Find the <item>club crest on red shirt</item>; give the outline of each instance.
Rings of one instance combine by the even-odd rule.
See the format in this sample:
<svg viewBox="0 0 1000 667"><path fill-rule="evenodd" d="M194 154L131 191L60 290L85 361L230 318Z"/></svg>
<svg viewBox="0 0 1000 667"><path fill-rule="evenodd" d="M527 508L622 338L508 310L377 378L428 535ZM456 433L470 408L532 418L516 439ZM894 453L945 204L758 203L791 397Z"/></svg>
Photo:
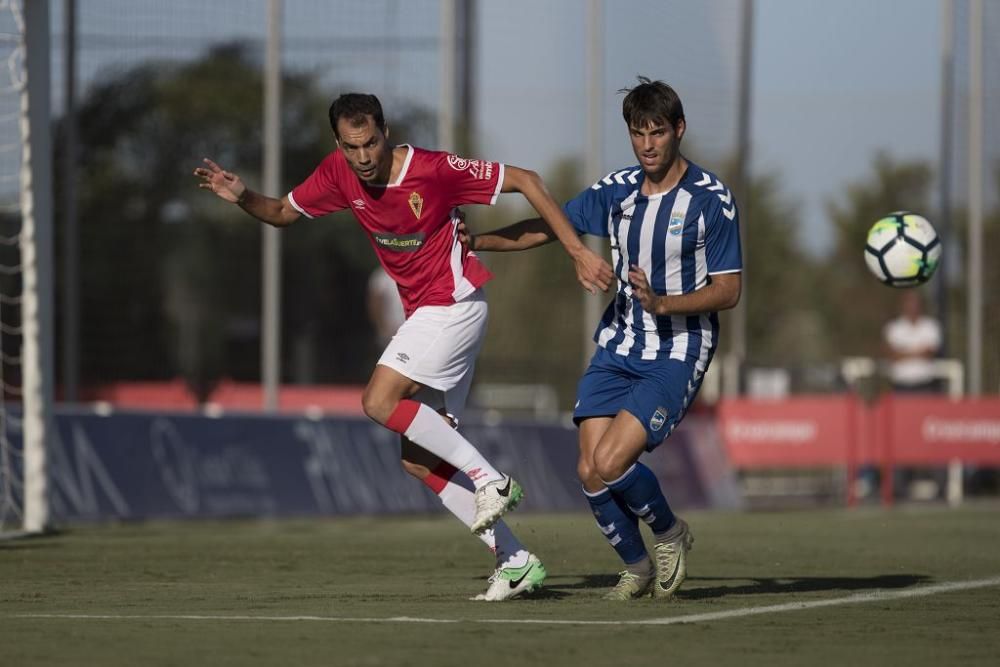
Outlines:
<svg viewBox="0 0 1000 667"><path fill-rule="evenodd" d="M412 192L409 197L408 203L411 210L416 218L419 219L421 215L424 201L420 194Z"/></svg>

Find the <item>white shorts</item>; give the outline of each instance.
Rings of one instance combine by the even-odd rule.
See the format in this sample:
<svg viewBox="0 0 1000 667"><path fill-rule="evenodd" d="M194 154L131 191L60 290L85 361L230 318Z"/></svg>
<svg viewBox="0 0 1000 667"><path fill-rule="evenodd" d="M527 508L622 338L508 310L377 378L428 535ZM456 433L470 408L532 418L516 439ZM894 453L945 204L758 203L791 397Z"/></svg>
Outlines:
<svg viewBox="0 0 1000 667"><path fill-rule="evenodd" d="M474 293L454 304L447 306L424 306L417 309L400 327L387 346L377 363L393 369L408 378L425 386L414 398L436 409L443 409L457 419L464 409L471 383L476 359L484 340L488 316L488 308L482 289L477 289Z"/></svg>

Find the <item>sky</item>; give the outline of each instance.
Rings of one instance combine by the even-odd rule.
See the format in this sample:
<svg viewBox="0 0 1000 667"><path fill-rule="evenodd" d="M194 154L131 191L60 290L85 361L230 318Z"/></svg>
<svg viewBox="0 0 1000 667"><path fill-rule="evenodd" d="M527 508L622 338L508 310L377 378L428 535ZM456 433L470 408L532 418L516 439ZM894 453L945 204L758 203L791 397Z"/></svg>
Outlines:
<svg viewBox="0 0 1000 667"><path fill-rule="evenodd" d="M789 194L803 203L806 227L815 231L814 248L819 248L831 238L822 203L836 197L846 184L864 181L876 151L886 151L896 159L921 159L933 164L938 162L940 129L940 73L941 13L939 0L838 0L759 0L754 70L753 169L780 172Z"/></svg>
<svg viewBox="0 0 1000 667"><path fill-rule="evenodd" d="M851 183L866 179L875 152L882 150L897 158L937 161L940 107L941 0L755 0L750 170L777 175L783 195L801 206L801 241L818 253L832 240L823 206ZM478 5L475 127L479 156L532 168L544 174L562 157L583 159L589 143L586 114L585 0L480 0ZM603 112L601 173L583 175L582 188L613 169L634 163L621 118L619 89L632 84L637 73L664 80L675 86L684 101L689 130L684 148L691 160L713 170L735 147L740 0L606 0L601 11L604 72L599 82ZM398 109L397 100L413 100L433 109L440 98L440 72L435 47L440 24L437 0L383 0L361 3L320 0L285 0L285 61L320 74L323 81L373 90ZM183 3L183 11L166 10L159 0L85 0L79 13L81 87L108 68L125 67L155 56L180 60L201 55L209 42L237 38L263 41L265 2ZM61 96L61 2L53 2L53 103L58 109Z"/></svg>
<svg viewBox="0 0 1000 667"><path fill-rule="evenodd" d="M801 241L818 253L832 240L823 205L851 183L865 179L874 154L882 149L897 158L937 159L940 110L940 0L756 0L751 111L751 170L778 174L783 195L800 204L803 217ZM634 163L620 113L621 97L614 91L633 82L640 72L673 84L684 102L691 140L687 156L710 170L734 144L739 0L708 2L622 0L605 5L605 54L604 172ZM552 158L552 145L570 152L585 150L585 85L581 77L584 27L580 0L508 0L503 3L485 2L482 6L482 97L479 122L484 153L519 164L544 167ZM544 58L538 44L559 43L552 58ZM519 48L511 49L509 35L516 34ZM524 71L532 72L531 83L524 83Z"/></svg>

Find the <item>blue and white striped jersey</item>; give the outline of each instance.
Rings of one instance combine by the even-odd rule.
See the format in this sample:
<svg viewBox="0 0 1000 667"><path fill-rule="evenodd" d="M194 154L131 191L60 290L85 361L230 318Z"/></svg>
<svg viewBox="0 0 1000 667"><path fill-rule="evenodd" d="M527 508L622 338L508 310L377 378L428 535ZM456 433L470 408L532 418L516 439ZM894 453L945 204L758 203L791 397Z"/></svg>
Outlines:
<svg viewBox="0 0 1000 667"><path fill-rule="evenodd" d="M692 362L704 373L718 344L719 323L716 313L686 316L653 316L642 309L628 282L629 265L643 268L655 293L673 295L692 292L707 285L712 274L741 272L742 266L737 207L731 192L715 175L690 162L678 186L670 191L650 196L640 194L644 175L638 166L612 172L565 205L565 213L578 232L611 238L612 263L617 276L617 295L605 312L593 337L597 344L620 355L650 360L667 358Z"/></svg>

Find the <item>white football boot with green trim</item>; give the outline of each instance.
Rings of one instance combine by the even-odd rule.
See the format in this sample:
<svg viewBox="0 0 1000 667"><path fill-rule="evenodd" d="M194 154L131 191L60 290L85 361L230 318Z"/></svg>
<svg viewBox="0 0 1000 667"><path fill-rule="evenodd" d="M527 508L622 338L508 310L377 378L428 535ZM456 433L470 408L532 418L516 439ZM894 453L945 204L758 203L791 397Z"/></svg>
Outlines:
<svg viewBox="0 0 1000 667"><path fill-rule="evenodd" d="M520 567L506 566L499 566L489 578L489 586L486 592L476 596L471 600L494 601L504 601L534 591L541 587L547 575L545 568L536 556L529 554L526 564Z"/></svg>
<svg viewBox="0 0 1000 667"><path fill-rule="evenodd" d="M475 517L471 527L472 532L479 534L493 526L502 515L517 506L524 496L521 486L509 476L505 476L500 479L488 483L476 490L474 499L476 510Z"/></svg>
<svg viewBox="0 0 1000 667"><path fill-rule="evenodd" d="M670 599L686 578L686 556L693 546L694 539L687 524L682 519L678 518L676 523L668 533L669 539L662 543L657 543L654 548L654 554L656 566L656 581L653 587L653 597L659 599Z"/></svg>

